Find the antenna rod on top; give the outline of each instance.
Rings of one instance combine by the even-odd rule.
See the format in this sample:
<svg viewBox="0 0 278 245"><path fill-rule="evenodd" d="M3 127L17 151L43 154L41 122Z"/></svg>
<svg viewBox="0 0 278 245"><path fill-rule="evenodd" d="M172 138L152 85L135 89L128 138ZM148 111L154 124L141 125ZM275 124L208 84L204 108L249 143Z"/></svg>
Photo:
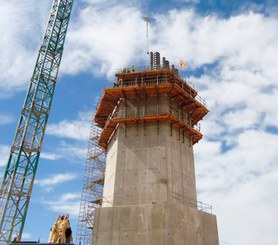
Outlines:
<svg viewBox="0 0 278 245"><path fill-rule="evenodd" d="M146 23L146 31L147 45L147 54L149 54L149 46L148 31L148 27L151 22L151 19L148 17L143 17L143 18Z"/></svg>

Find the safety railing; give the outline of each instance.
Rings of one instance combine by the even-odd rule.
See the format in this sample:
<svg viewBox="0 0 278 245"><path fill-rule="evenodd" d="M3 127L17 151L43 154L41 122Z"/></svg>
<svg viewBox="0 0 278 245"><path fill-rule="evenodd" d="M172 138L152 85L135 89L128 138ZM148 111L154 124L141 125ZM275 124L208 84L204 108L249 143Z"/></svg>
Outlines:
<svg viewBox="0 0 278 245"><path fill-rule="evenodd" d="M177 193L174 192L173 195L173 199L190 207L196 208L201 211L205 212L212 213L212 206L202 202L196 200L192 198L186 197L184 197L184 195Z"/></svg>
<svg viewBox="0 0 278 245"><path fill-rule="evenodd" d="M188 93L201 104L206 107L206 101L198 95L196 96L198 90L197 89L195 85L191 82L187 81L185 77L179 74L177 70L172 70L168 68L159 67L153 68L155 67L146 66L148 67L136 67L136 68L132 70L132 68L125 68L116 71L116 74L129 73L145 72L150 71L164 70L171 71L175 72L176 74L180 79L181 83L178 83L183 90ZM120 87L135 86L154 85L158 85L166 82L170 82L168 76L166 75L161 75L157 76L152 76L145 78L146 77L139 78L141 79L133 78L129 79L125 77L124 82L119 79L113 82L114 86L115 87L119 86Z"/></svg>
<svg viewBox="0 0 278 245"><path fill-rule="evenodd" d="M133 192L129 192L125 194L119 194L119 193L113 196L109 196L105 195L104 197L104 202L106 202L106 206L128 205L149 204L170 203L175 203L185 205L191 208L198 209L198 210L203 212L212 213L212 206L202 202L195 200L192 198L186 197L181 194L176 193L172 193L172 200L169 200L167 196L163 195L151 193L144 192L144 195L140 195L135 189ZM108 203L105 200L110 200L110 203Z"/></svg>

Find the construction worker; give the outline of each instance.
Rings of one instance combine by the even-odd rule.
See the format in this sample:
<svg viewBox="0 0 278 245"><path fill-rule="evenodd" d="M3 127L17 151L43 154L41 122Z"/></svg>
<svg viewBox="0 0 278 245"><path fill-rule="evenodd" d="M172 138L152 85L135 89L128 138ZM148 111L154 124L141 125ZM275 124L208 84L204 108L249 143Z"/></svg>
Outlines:
<svg viewBox="0 0 278 245"><path fill-rule="evenodd" d="M135 64L134 66L133 64L131 68L132 72L135 72L136 68Z"/></svg>
<svg viewBox="0 0 278 245"><path fill-rule="evenodd" d="M15 237L12 243L16 243L20 242L19 238L17 237Z"/></svg>

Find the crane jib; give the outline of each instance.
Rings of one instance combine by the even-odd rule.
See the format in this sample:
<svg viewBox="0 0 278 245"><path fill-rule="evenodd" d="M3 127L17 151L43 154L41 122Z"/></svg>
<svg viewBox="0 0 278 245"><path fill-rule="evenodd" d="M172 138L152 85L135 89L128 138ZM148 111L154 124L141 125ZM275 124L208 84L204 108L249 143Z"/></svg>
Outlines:
<svg viewBox="0 0 278 245"><path fill-rule="evenodd" d="M57 77L62 56L64 44L73 3L74 0L53 0L47 26L41 47L40 47L33 74L27 92L19 120L9 158L0 189L0 244L9 243L15 237L21 238L29 204L43 141L45 131L53 98Z"/></svg>

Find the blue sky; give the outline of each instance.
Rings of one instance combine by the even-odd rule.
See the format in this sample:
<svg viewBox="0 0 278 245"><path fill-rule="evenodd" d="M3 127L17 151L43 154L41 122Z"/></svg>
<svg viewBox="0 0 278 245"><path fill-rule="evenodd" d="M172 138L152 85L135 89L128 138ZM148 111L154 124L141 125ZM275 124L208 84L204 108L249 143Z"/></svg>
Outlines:
<svg viewBox="0 0 278 245"><path fill-rule="evenodd" d="M278 159L277 145L278 141L278 115L277 111L278 99L278 2L274 0L264 1L216 1L212 0L126 1L76 0L66 42L65 49L34 188L24 231L24 239L47 241L50 228L58 214L69 213L75 238L83 174L87 148L91 118L100 96L102 88L112 84L116 70L134 64L145 67L147 61L146 50L145 24L142 18L147 15L152 18L149 33L150 50L158 51L176 66L181 58L185 61L188 69L181 73L198 88L200 96L207 101L210 112L202 122L201 127L204 138L194 147L198 194L199 201L211 204L218 220L220 245L240 245L244 244L261 245L276 245L278 241L277 225L278 215L277 209ZM38 49L41 43L52 1L39 0L0 0L0 177L3 174L28 84L33 70Z"/></svg>

